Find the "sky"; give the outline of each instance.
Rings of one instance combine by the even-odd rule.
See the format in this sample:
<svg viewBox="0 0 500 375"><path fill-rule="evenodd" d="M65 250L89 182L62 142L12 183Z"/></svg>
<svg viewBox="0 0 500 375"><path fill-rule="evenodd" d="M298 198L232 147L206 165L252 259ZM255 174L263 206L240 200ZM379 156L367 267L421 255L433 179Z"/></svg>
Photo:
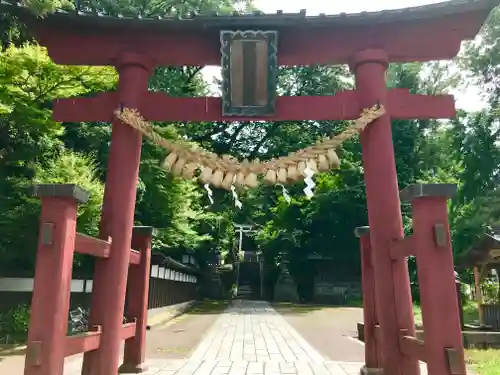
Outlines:
<svg viewBox="0 0 500 375"><path fill-rule="evenodd" d="M278 10L282 10L286 13L291 13L298 12L302 9L306 9L307 15L316 15L320 13L330 14L347 13L356 13L364 11L376 11L426 5L429 4L443 2L443 0L350 0L346 1L334 0L254 0L255 5L265 13L274 13ZM452 92L455 96L457 108L473 111L482 109L484 106L480 96L481 91L478 87L468 86ZM219 67L206 67L204 70L205 78L211 81L214 75L219 75Z"/></svg>

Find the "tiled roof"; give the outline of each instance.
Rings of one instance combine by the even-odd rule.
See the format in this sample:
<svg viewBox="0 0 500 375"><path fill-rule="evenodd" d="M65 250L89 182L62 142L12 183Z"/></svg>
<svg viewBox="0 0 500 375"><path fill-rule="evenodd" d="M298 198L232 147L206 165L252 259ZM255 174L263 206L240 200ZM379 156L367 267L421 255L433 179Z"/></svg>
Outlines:
<svg viewBox="0 0 500 375"><path fill-rule="evenodd" d="M489 254L490 250L500 248L500 233L483 233L471 247L467 251L462 254L460 258L459 265L462 268L468 268L486 262L493 262L490 258Z"/></svg>
<svg viewBox="0 0 500 375"><path fill-rule="evenodd" d="M184 271L188 273L195 274L200 274L199 268L188 265L182 263L157 251L153 251L151 258L151 265L162 265L166 266L175 270Z"/></svg>
<svg viewBox="0 0 500 375"><path fill-rule="evenodd" d="M182 17L174 14L152 17L145 17L112 16L100 13L89 13L78 10L71 12L60 10L46 18L47 21L64 23L69 21L73 25L90 25L108 27L123 27L127 26L140 27L184 28L201 29L214 28L212 29L249 27L258 28L271 28L320 27L384 23L395 21L409 21L423 19L430 19L449 15L483 10L488 11L500 4L500 0L449 0L443 2L415 7L392 10L386 10L373 12L345 13L330 15L322 14L309 17L305 9L297 13L285 13L279 9L276 13L266 14L262 12L222 14L213 13L207 14L199 14L191 13ZM12 1L0 0L0 8L16 11L27 17L28 12L26 8Z"/></svg>

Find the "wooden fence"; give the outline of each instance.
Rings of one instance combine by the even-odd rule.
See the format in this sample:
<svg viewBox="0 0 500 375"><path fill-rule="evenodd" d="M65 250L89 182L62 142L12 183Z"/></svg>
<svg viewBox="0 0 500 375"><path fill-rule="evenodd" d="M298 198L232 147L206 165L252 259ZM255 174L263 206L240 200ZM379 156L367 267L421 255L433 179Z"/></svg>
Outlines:
<svg viewBox="0 0 500 375"><path fill-rule="evenodd" d="M496 331L500 331L500 304L484 304L480 306L483 311L484 317L484 321L485 325L490 326Z"/></svg>
<svg viewBox="0 0 500 375"><path fill-rule="evenodd" d="M148 308L151 309L168 306L196 299L198 298L197 291L198 276L190 274L166 267L162 267L159 265L153 265L151 271L149 294L149 301ZM182 269L184 267L176 262L169 265ZM187 266L186 270L191 270Z"/></svg>
<svg viewBox="0 0 500 375"><path fill-rule="evenodd" d="M195 275L192 268L185 266L180 263L170 260L169 264L165 267L154 265L151 268L149 299L149 309L164 307L192 300L198 298L197 287L199 276ZM33 278L22 278L11 277L7 278L0 278L0 314L20 305L30 305L32 296L33 286ZM92 280L88 279L73 279L71 285L70 309L78 307L86 308L90 307L90 301L93 284Z"/></svg>

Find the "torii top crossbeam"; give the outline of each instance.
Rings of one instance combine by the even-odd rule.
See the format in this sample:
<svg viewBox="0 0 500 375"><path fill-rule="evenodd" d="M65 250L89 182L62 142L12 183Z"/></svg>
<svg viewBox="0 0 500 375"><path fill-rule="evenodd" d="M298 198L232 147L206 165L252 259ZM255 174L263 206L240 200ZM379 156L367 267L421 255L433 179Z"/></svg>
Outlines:
<svg viewBox="0 0 500 375"><path fill-rule="evenodd" d="M278 60L280 65L299 65L347 63L350 57L359 50L377 47L387 51L390 61L398 62L439 60L453 58L458 53L461 41L473 38L494 6L499 4L499 0L452 0L446 2L403 9L349 14L306 16L305 12L290 14L279 11L275 14L254 13L249 15L238 14L226 16L214 15L194 15L186 20L175 17L148 18L112 17L79 12L74 13L60 12L41 20L33 20L40 43L48 47L50 55L56 63L72 65L112 65L118 52L124 45L131 46L138 52L146 52L154 57L156 64L173 66L188 65L220 65L219 30L224 29L276 29L280 33Z"/></svg>

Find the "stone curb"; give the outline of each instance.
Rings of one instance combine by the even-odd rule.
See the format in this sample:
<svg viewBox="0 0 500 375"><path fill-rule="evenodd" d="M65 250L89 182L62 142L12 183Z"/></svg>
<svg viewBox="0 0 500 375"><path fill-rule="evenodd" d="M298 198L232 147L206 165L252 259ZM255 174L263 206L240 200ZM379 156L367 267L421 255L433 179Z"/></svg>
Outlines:
<svg viewBox="0 0 500 375"><path fill-rule="evenodd" d="M179 316L184 314L190 310L199 303L199 301L194 300L186 302L162 308L153 309L148 312L148 316L147 329L149 330L167 323Z"/></svg>

